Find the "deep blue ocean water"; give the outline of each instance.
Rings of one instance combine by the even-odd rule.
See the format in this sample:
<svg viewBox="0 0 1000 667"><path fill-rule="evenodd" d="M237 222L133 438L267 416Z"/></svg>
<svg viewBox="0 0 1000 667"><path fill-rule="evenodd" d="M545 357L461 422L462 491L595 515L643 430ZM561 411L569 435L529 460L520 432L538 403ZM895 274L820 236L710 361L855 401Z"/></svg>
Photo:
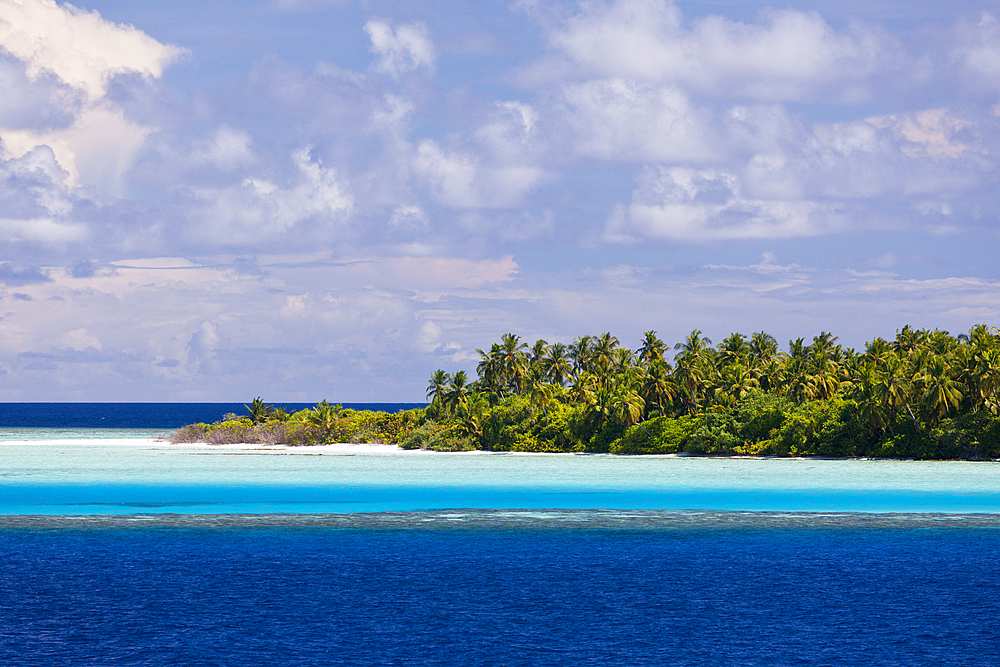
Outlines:
<svg viewBox="0 0 1000 667"><path fill-rule="evenodd" d="M242 411L242 404L0 404L0 425L21 439L27 429L42 435L0 445L0 549L0 665L770 665L1000 665L1000 524L996 464L702 460L421 454L301 456L151 445L101 444L100 434L162 430ZM45 443L44 437L79 440L80 444ZM535 509L508 512L520 503Z"/></svg>
<svg viewBox="0 0 1000 667"><path fill-rule="evenodd" d="M0 403L0 428L43 428L72 429L76 428L141 429L176 429L189 424L202 422L209 423L219 420L227 413L244 415L248 412L244 403L36 403ZM426 406L420 403L344 403L342 407L360 410L377 410L390 412ZM275 402L274 407L284 407L290 412L312 407L316 404Z"/></svg>
<svg viewBox="0 0 1000 667"><path fill-rule="evenodd" d="M176 528L0 529L0 665L767 665L997 665L1000 648L1000 530L987 528L689 527L643 530L595 528L538 529L290 528Z"/></svg>

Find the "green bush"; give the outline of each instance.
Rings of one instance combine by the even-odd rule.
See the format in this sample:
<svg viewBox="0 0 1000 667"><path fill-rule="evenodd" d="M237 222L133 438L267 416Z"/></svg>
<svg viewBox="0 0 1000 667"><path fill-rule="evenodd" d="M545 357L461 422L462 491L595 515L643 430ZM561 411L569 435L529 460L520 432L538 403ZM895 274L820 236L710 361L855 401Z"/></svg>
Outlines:
<svg viewBox="0 0 1000 667"><path fill-rule="evenodd" d="M412 429L399 445L402 449L423 449L441 429L434 420L427 420L423 424Z"/></svg>
<svg viewBox="0 0 1000 667"><path fill-rule="evenodd" d="M697 416L691 433L686 442L684 451L693 454L713 454L726 455L736 453L736 448L742 443L736 433L738 427L734 418L726 412L713 410Z"/></svg>
<svg viewBox="0 0 1000 667"><path fill-rule="evenodd" d="M609 448L610 453L619 454L669 454L683 451L693 430L693 419L687 415L675 418L667 417L658 417L629 427L623 435L612 443Z"/></svg>

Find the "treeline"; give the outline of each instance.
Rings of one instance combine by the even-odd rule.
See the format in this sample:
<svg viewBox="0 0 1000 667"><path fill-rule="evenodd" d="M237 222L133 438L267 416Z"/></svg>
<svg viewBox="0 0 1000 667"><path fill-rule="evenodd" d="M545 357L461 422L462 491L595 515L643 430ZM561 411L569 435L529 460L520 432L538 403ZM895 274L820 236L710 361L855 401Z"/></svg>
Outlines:
<svg viewBox="0 0 1000 667"><path fill-rule="evenodd" d="M366 443L399 444L417 424L424 420L423 409L390 413L374 411L356 411L321 400L314 408L288 413L285 409L266 404L258 397L245 407L248 415L226 414L221 420L211 424L201 423L188 425L171 434L168 440L174 444L200 442L211 444L281 444L302 445L336 443Z"/></svg>
<svg viewBox="0 0 1000 667"><path fill-rule="evenodd" d="M956 337L944 331L902 328L891 341L877 337L860 352L837 344L837 337L823 331L809 343L799 337L783 351L773 337L761 331L748 337L734 332L715 345L697 329L671 349L650 330L634 352L609 333L579 337L570 345L539 340L530 345L511 333L480 354L475 382L463 371L433 373L427 391L431 406L415 415L414 426L400 442L403 446L450 450L716 454L725 455L1000 459L1000 336L995 328L979 325Z"/></svg>

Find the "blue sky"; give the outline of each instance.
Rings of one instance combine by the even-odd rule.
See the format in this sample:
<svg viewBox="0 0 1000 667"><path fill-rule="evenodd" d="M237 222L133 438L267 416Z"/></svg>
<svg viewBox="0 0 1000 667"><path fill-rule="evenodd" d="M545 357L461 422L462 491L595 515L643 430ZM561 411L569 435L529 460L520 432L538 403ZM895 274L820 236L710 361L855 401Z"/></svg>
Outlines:
<svg viewBox="0 0 1000 667"><path fill-rule="evenodd" d="M768 331L782 342L830 330L853 348L908 324L960 333L977 323L1000 324L997 165L1000 143L1000 12L986 2L666 2L661 0L454 2L303 0L210 3L94 1L72 6L44 0L0 0L0 400L241 400L260 395L271 401L418 401L433 369L474 369L480 349L508 332L552 342L609 331L633 349L650 328L672 345L696 327L717 342L730 332Z"/></svg>

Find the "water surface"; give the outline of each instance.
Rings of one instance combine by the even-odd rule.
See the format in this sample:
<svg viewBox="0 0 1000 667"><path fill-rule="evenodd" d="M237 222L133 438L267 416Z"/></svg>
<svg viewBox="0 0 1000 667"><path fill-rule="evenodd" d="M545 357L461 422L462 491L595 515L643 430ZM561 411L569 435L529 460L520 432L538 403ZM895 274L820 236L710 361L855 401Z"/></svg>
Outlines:
<svg viewBox="0 0 1000 667"><path fill-rule="evenodd" d="M627 457L603 455L567 455L403 452L394 448L349 447L272 449L247 447L178 446L148 441L0 442L0 514L122 514L152 512L215 513L340 513L437 510L451 508L619 509L1000 513L1000 463L843 460L731 459L685 457Z"/></svg>

